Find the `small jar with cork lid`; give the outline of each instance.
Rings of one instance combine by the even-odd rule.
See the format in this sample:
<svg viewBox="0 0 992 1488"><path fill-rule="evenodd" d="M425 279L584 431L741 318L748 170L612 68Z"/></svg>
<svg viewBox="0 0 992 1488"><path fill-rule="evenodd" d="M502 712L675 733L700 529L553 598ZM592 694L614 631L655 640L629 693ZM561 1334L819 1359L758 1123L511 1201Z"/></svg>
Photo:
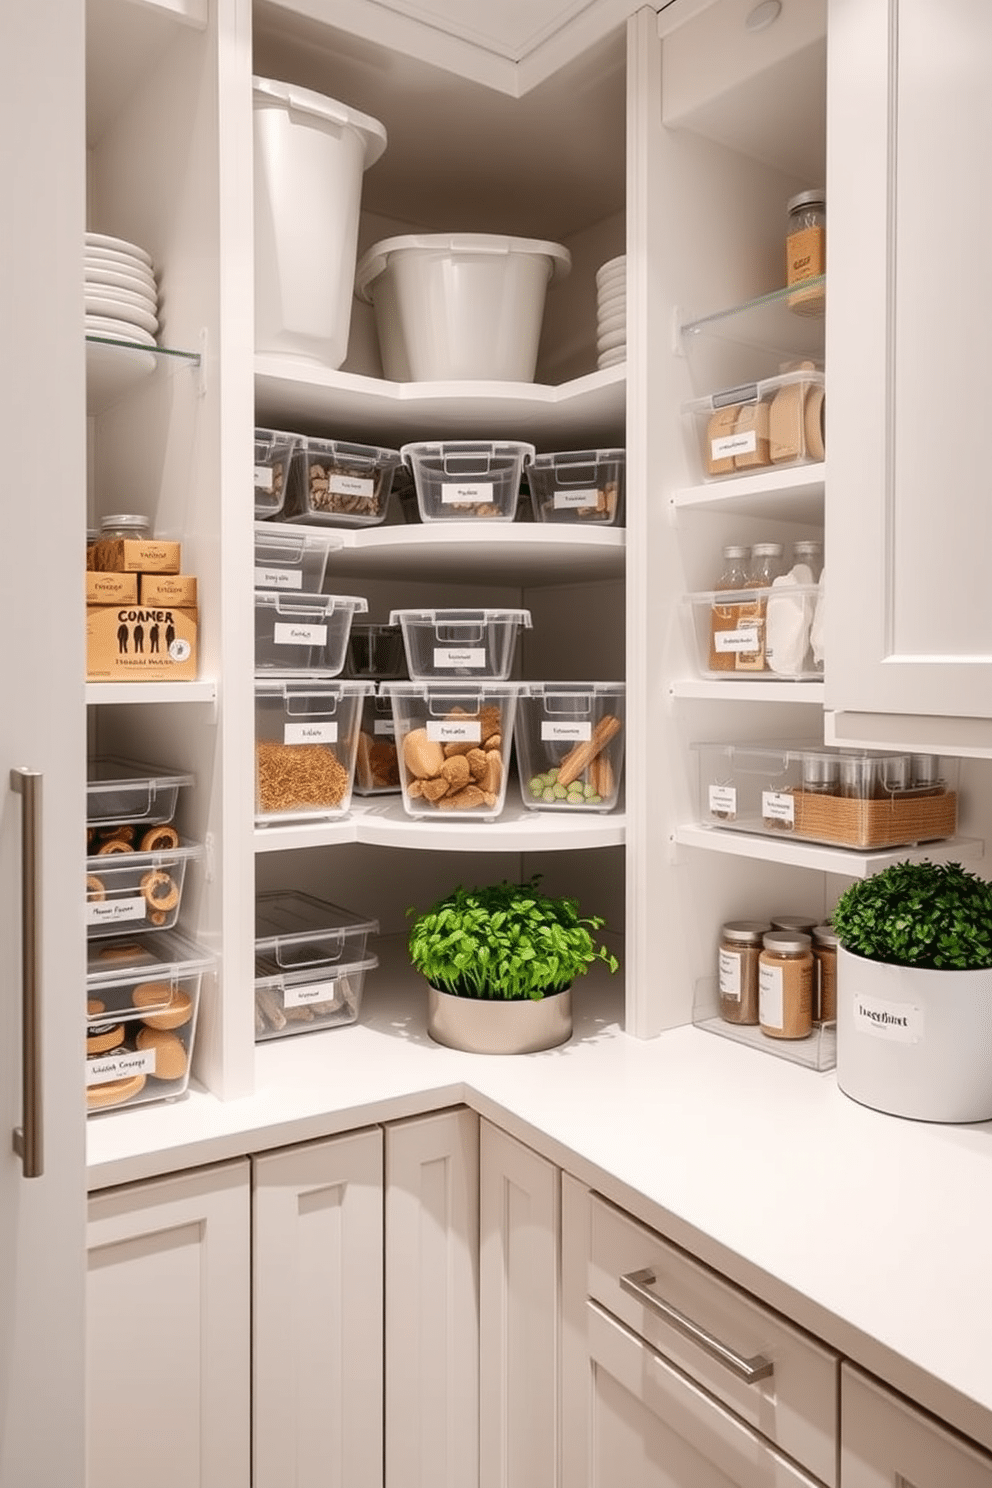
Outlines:
<svg viewBox="0 0 992 1488"><path fill-rule="evenodd" d="M742 920L726 922L721 928L718 949L719 1004L721 1017L729 1023L754 1025L758 1024L758 965L763 936L770 928L767 921Z"/></svg>
<svg viewBox="0 0 992 1488"><path fill-rule="evenodd" d="M813 963L810 935L795 930L771 930L764 935L759 960L759 1024L764 1034L777 1039L803 1039L812 1033Z"/></svg>

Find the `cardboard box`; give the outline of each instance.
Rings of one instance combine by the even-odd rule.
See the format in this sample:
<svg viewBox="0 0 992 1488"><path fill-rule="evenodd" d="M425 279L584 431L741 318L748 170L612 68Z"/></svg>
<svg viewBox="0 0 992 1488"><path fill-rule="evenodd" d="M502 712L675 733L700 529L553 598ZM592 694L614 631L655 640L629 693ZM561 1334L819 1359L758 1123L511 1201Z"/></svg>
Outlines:
<svg viewBox="0 0 992 1488"><path fill-rule="evenodd" d="M133 605L138 603L138 575L133 573L101 572L86 571L86 605Z"/></svg>
<svg viewBox="0 0 992 1488"><path fill-rule="evenodd" d="M181 544L177 541L168 541L151 538L137 539L107 538L96 541L93 556L93 568L98 571L180 574L181 569Z"/></svg>
<svg viewBox="0 0 992 1488"><path fill-rule="evenodd" d="M198 674L197 642L198 612L194 608L150 607L131 605L87 606L87 680L138 681L194 680Z"/></svg>
<svg viewBox="0 0 992 1488"><path fill-rule="evenodd" d="M143 573L140 579L140 601L143 606L193 608L197 607L197 580L195 576L176 574L155 574Z"/></svg>

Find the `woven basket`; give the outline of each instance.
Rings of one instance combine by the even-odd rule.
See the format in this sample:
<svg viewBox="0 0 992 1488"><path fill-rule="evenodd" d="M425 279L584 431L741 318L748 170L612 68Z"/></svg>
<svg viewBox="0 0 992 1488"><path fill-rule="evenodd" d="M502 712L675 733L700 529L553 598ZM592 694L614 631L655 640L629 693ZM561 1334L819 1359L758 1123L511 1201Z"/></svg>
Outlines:
<svg viewBox="0 0 992 1488"><path fill-rule="evenodd" d="M796 835L834 844L857 848L886 848L946 838L954 834L957 822L957 793L950 790L930 795L893 796L880 799L848 798L798 791L794 792Z"/></svg>

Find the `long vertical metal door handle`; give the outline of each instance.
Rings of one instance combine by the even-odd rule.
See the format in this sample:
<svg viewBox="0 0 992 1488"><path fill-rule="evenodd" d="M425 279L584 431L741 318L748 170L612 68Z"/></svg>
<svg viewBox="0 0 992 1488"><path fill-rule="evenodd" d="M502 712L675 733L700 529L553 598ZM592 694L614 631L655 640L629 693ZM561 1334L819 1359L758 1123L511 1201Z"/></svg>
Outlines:
<svg viewBox="0 0 992 1488"><path fill-rule="evenodd" d="M23 769L11 769L10 787L22 796L22 878L21 901L22 941L22 1126L13 1130L13 1147L22 1160L24 1177L33 1178L43 1175L42 1047L41 1034L41 833L42 773Z"/></svg>

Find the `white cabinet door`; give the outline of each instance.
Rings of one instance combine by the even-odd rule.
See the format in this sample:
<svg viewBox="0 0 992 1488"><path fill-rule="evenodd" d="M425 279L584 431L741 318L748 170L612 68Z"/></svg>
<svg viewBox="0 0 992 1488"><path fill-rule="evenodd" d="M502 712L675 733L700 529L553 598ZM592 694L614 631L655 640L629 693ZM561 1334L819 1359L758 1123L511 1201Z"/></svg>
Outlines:
<svg viewBox="0 0 992 1488"><path fill-rule="evenodd" d="M247 1159L94 1195L89 1206L87 1305L87 1488L179 1488L247 1488L250 1481L250 1191Z"/></svg>
<svg viewBox="0 0 992 1488"><path fill-rule="evenodd" d="M829 69L827 389L830 429L826 530L828 649L825 683L827 709L869 717L836 719L837 737L871 737L871 718L887 714L932 715L930 736L979 755L992 753L986 720L992 717L992 615L987 602L992 534L992 507L987 498L983 366L992 330L992 302L973 281L992 233L987 177L987 142L992 134L992 7L980 0L831 0L828 25Z"/></svg>
<svg viewBox="0 0 992 1488"><path fill-rule="evenodd" d="M377 1128L262 1155L253 1159L253 1398L254 1488L381 1488L383 1477L382 1405L383 1313L382 1132Z"/></svg>
<svg viewBox="0 0 992 1488"><path fill-rule="evenodd" d="M479 1121L475 1113L463 1108L401 1122L386 1128L385 1253L385 1415L387 1488L470 1488L478 1483L478 1299Z"/></svg>
<svg viewBox="0 0 992 1488"><path fill-rule="evenodd" d="M992 1457L959 1439L876 1381L847 1363L842 1368L841 1488L989 1488L992 1483Z"/></svg>
<svg viewBox="0 0 992 1488"><path fill-rule="evenodd" d="M556 1167L484 1120L480 1128L480 1488L553 1488L558 1479L558 1413L560 1173Z"/></svg>

